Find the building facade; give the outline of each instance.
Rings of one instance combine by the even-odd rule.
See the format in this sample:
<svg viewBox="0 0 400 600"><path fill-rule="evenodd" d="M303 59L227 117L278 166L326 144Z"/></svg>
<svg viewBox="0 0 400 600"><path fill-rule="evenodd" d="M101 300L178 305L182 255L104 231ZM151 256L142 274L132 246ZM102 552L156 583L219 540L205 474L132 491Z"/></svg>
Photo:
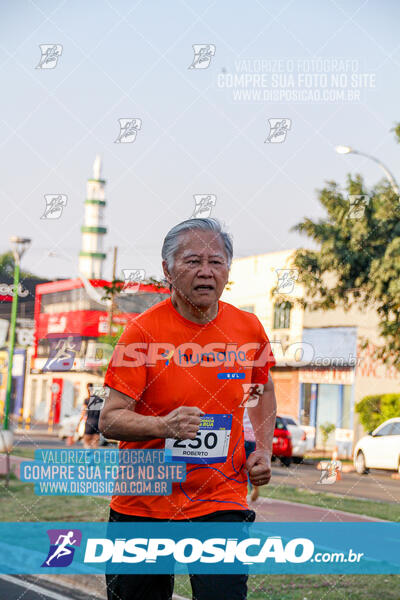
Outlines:
<svg viewBox="0 0 400 600"><path fill-rule="evenodd" d="M354 443L364 432L358 420L354 407L364 396L375 393L400 393L400 372L388 367L373 358L373 349L382 343L378 334L378 320L375 312L354 308L346 312L339 308L329 311L311 311L304 309L299 302L304 296L304 287L297 282L297 273L292 264L294 250L287 250L233 260L230 277L232 284L229 290L224 291L223 299L242 309L255 313L262 323L269 337L277 364L272 372L280 414L294 416L306 430L309 446L329 449L337 446L340 456L350 456ZM334 429L325 442L323 433L327 425L333 425ZM366 338L369 344L364 348Z"/></svg>
<svg viewBox="0 0 400 600"><path fill-rule="evenodd" d="M86 394L87 383L102 385L105 371L113 349L109 335L109 313L106 303L99 300L104 296L105 288L110 282L103 280L85 280L78 278L52 282L37 286L35 306L35 338L29 363L30 367L27 381L23 416L26 424L43 423L57 424L66 416L79 409ZM165 299L169 293L169 289L141 283L135 293L121 293L114 296L114 313L111 335L118 335L119 330L137 315L158 302Z"/></svg>
<svg viewBox="0 0 400 600"><path fill-rule="evenodd" d="M17 422L21 420L22 415L25 385L28 368L28 359L30 350L33 346L35 321L34 319L35 292L37 284L46 282L49 280L31 277L23 277L15 290L13 278L3 273L0 284L0 419L3 419L5 406L8 369L8 343L10 328L12 302L14 295L18 295L15 344L13 359L12 378L9 412L12 420Z"/></svg>

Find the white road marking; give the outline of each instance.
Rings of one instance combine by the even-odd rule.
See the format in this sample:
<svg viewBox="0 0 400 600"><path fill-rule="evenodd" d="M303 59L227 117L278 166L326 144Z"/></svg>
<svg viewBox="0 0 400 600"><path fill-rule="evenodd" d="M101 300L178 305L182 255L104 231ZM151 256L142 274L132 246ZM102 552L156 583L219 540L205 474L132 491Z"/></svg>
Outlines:
<svg viewBox="0 0 400 600"><path fill-rule="evenodd" d="M32 591L52 599L53 600L70 600L70 598L37 585L32 583L9 575L1 574L0 578L13 584L18 585L25 588L30 591Z"/></svg>

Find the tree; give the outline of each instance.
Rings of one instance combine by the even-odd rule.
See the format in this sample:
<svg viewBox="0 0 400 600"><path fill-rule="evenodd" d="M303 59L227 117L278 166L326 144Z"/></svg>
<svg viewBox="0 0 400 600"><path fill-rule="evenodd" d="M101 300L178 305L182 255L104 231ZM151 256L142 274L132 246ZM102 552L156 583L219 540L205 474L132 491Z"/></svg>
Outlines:
<svg viewBox="0 0 400 600"><path fill-rule="evenodd" d="M368 191L361 175L349 176L344 190L332 180L319 193L319 201L326 211L326 217L317 221L307 218L293 228L316 242L319 248L315 250L300 249L296 253L293 264L299 269L299 282L304 283L308 297L301 302L311 310L321 309L326 310L341 306L347 309L356 304L361 307L368 307L376 309L379 319L379 330L386 343L376 350L375 356L400 368L400 201L388 182L383 181ZM400 123L394 129L400 143Z"/></svg>
<svg viewBox="0 0 400 600"><path fill-rule="evenodd" d="M123 280L116 278L111 281L109 285L105 285L104 288L105 293L101 300L111 300L116 294L120 293L125 284ZM166 281L162 279L158 279L152 276L151 276L146 279L138 281L138 283L148 285L152 285L158 288L167 287L168 285Z"/></svg>
<svg viewBox="0 0 400 600"><path fill-rule="evenodd" d="M355 409L359 415L360 421L366 431L372 431L382 423L388 419L400 416L400 394L385 394L381 395L366 396L356 404Z"/></svg>
<svg viewBox="0 0 400 600"><path fill-rule="evenodd" d="M11 251L5 253L0 255L0 273L9 276L7 277L12 277L14 272L14 265L15 263L13 255Z"/></svg>
<svg viewBox="0 0 400 600"><path fill-rule="evenodd" d="M327 442L330 434L334 431L336 427L333 423L327 423L329 422L322 424L319 426L321 433L323 444L323 450L325 454L326 444Z"/></svg>
<svg viewBox="0 0 400 600"><path fill-rule="evenodd" d="M0 254L0 277L4 276L13 278L14 272L15 261L12 251L5 252L7 253ZM27 278L32 279L36 279L41 280L41 278L27 271L20 270L20 278L23 279Z"/></svg>
<svg viewBox="0 0 400 600"><path fill-rule="evenodd" d="M123 325L119 324L117 327L117 332L112 335L104 335L97 338L99 346L96 352L97 356L95 357L100 360L106 361L106 363L101 365L98 369L103 376L107 370L109 362L111 359L113 351L121 336L124 329Z"/></svg>

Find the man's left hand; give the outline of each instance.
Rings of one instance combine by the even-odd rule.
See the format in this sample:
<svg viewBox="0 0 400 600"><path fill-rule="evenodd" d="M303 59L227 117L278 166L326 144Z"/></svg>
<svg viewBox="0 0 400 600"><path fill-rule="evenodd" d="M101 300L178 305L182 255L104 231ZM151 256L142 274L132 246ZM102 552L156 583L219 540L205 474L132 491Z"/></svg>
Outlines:
<svg viewBox="0 0 400 600"><path fill-rule="evenodd" d="M251 484L256 486L260 486L268 484L271 478L271 454L263 450L256 450L250 454L246 462L246 466Z"/></svg>

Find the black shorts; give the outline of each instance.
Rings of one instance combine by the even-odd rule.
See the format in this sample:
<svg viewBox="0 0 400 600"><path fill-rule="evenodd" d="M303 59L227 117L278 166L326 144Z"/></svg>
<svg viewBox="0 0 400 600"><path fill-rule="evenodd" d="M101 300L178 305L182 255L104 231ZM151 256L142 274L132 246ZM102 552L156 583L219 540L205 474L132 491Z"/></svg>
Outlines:
<svg viewBox="0 0 400 600"><path fill-rule="evenodd" d="M107 574L106 579L108 600L172 600L174 584L174 575L165 574L157 575L145 575L137 574L131 575L119 574L115 575ZM247 582L248 576L244 574L217 575L213 574L190 575L190 579L193 596L193 600L247 600ZM254 510L232 510L230 511L219 511L191 519L191 521L240 522L253 522L255 518ZM161 522L166 520L122 514L110 509L110 522L144 521Z"/></svg>
<svg viewBox="0 0 400 600"><path fill-rule="evenodd" d="M246 459L247 460L250 454L255 451L256 447L256 445L255 441L251 441L245 440L245 444L244 445L245 449Z"/></svg>
<svg viewBox="0 0 400 600"><path fill-rule="evenodd" d="M100 432L98 428L98 425L91 423L86 422L85 425L84 434L87 435L99 434Z"/></svg>

